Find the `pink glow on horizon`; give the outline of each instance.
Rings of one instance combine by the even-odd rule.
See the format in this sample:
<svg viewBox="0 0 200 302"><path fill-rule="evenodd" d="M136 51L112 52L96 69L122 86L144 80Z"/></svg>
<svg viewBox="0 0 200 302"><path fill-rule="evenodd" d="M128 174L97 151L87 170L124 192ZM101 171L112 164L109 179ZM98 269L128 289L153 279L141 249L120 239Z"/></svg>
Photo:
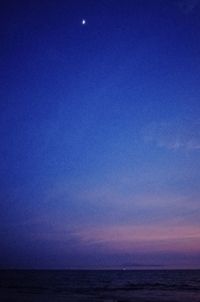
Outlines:
<svg viewBox="0 0 200 302"><path fill-rule="evenodd" d="M108 226L110 227L86 228L81 230L76 232L76 233L84 244L90 244L88 245L97 244L102 248L109 251L110 250L117 252L126 251L124 252L139 251L145 249L153 252L158 251L179 252L177 251L188 252L200 252L200 227L190 226Z"/></svg>

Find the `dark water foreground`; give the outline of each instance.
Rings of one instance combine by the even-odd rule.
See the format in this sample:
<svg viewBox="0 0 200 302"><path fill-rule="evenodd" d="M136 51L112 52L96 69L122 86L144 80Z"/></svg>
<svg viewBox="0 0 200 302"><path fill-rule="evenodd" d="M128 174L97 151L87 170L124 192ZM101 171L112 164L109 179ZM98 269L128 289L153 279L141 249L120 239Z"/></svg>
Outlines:
<svg viewBox="0 0 200 302"><path fill-rule="evenodd" d="M133 301L138 302L170 302L200 302L200 270L162 270L120 271L116 270L110 271L106 270L96 271L75 271L71 270L49 271L48 270L42 271L38 270L32 271L13 271L15 270L5 271L0 271L0 302L12 302L16 301L23 302L68 302L81 301L94 302L98 301L111 302L129 302Z"/></svg>

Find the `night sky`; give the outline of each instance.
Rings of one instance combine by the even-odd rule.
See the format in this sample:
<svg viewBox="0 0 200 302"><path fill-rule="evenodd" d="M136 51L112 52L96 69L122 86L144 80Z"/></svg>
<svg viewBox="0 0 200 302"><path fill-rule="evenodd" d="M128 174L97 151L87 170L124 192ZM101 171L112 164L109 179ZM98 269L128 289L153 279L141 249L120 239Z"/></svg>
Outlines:
<svg viewBox="0 0 200 302"><path fill-rule="evenodd" d="M132 265L140 266L159 265L166 267L200 268L200 0L60 0L20 1L1 1L0 10L0 220L0 268L33 268L110 267Z"/></svg>

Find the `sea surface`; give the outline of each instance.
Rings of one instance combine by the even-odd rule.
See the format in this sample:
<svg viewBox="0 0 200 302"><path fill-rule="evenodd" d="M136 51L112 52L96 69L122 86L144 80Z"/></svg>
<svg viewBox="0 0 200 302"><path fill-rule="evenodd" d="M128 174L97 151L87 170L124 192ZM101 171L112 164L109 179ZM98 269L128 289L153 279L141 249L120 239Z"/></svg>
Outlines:
<svg viewBox="0 0 200 302"><path fill-rule="evenodd" d="M109 302L154 302L200 302L200 270L106 270L27 270L21 271L19 270L0 270L0 301L3 302L55 302L77 302L81 301L86 302L96 302L100 301Z"/></svg>

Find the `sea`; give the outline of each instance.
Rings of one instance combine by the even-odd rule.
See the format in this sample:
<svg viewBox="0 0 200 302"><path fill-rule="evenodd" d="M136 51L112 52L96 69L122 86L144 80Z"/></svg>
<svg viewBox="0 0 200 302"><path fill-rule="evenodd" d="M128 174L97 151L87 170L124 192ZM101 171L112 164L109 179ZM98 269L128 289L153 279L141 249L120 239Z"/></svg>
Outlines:
<svg viewBox="0 0 200 302"><path fill-rule="evenodd" d="M200 270L0 270L0 302L78 302L98 302L102 301L107 302L167 302L200 302Z"/></svg>

